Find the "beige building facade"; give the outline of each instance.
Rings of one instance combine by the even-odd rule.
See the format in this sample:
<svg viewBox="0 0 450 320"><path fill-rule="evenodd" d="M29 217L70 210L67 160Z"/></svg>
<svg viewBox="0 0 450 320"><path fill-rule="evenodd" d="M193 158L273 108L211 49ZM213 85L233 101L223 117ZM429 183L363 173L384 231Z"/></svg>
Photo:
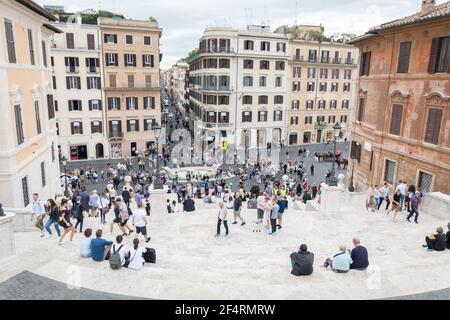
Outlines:
<svg viewBox="0 0 450 320"><path fill-rule="evenodd" d="M289 145L320 143L333 140L333 125L338 122L342 125L341 139L350 138L352 121L351 116L354 109L355 98L357 89L357 78L358 48L342 43L322 42L305 40L291 39L289 43L289 79L288 89L289 102L287 108L288 134L286 140Z"/></svg>
<svg viewBox="0 0 450 320"><path fill-rule="evenodd" d="M52 198L60 192L59 165L57 154L57 139L53 92L51 83L50 46L50 39L54 33L59 31L48 23L56 20L53 16L32 1L19 1L6 0L0 2L0 124L0 195L0 203L7 207L26 207L32 202L32 193L38 192L42 199Z"/></svg>
<svg viewBox="0 0 450 320"><path fill-rule="evenodd" d="M103 72L104 82L105 120L106 131L110 146L110 157L134 156L155 145L155 139L152 127L155 122L161 123L159 39L162 33L157 22L132 20L124 20L105 18L99 18L100 35L102 43Z"/></svg>

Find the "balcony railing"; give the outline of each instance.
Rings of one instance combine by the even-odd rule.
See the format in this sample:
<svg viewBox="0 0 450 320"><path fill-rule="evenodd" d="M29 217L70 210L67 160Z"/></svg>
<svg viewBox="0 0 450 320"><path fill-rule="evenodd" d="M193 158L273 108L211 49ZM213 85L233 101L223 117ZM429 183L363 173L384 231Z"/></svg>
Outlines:
<svg viewBox="0 0 450 320"><path fill-rule="evenodd" d="M205 86L201 88L201 90L208 91L232 91L232 89L228 86L222 86L216 87L208 86L210 87Z"/></svg>
<svg viewBox="0 0 450 320"><path fill-rule="evenodd" d="M122 140L123 138L123 134L124 136L123 132L109 132L108 135L109 139L112 140Z"/></svg>
<svg viewBox="0 0 450 320"><path fill-rule="evenodd" d="M321 63L330 63L330 58L328 57L322 57L320 60Z"/></svg>
<svg viewBox="0 0 450 320"><path fill-rule="evenodd" d="M354 64L354 58L348 58L345 60L345 64Z"/></svg>
<svg viewBox="0 0 450 320"><path fill-rule="evenodd" d="M295 55L294 57L293 55L293 59L294 61L303 62L304 60L304 56L299 56Z"/></svg>
<svg viewBox="0 0 450 320"><path fill-rule="evenodd" d="M107 89L108 90L159 90L160 86L156 83L133 83L123 82L112 86L114 85L110 85Z"/></svg>
<svg viewBox="0 0 450 320"><path fill-rule="evenodd" d="M199 53L235 53L233 52L235 51L230 48L207 48L199 50Z"/></svg>
<svg viewBox="0 0 450 320"><path fill-rule="evenodd" d="M100 69L101 68L95 67L89 66L91 67L87 67L87 72L90 73L99 73Z"/></svg>
<svg viewBox="0 0 450 320"><path fill-rule="evenodd" d="M315 122L314 127L314 128L318 130L322 130L326 128L327 127L327 123L323 121L318 121L320 122Z"/></svg>
<svg viewBox="0 0 450 320"><path fill-rule="evenodd" d="M79 71L79 67L73 66L67 66L66 68L66 72L69 73L78 73Z"/></svg>
<svg viewBox="0 0 450 320"><path fill-rule="evenodd" d="M342 62L342 58L333 58L333 59L332 63L335 64L341 64Z"/></svg>

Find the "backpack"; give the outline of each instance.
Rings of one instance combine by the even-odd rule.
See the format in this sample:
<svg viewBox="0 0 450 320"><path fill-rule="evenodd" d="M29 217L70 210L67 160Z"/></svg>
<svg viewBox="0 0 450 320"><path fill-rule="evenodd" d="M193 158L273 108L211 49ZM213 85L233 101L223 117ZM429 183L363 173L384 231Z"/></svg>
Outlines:
<svg viewBox="0 0 450 320"><path fill-rule="evenodd" d="M110 256L109 260L110 268L116 270L121 268L121 258L119 252L123 246L122 244L118 249L116 252L115 247L114 245L113 248L113 252Z"/></svg>

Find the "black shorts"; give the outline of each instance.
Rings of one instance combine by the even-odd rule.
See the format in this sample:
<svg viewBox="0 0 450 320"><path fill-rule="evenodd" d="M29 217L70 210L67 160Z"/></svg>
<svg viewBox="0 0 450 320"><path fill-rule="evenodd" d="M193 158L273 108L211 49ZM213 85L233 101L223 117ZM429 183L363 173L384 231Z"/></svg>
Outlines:
<svg viewBox="0 0 450 320"><path fill-rule="evenodd" d="M120 222L120 226L124 227L127 223L128 221L128 219L122 222Z"/></svg>
<svg viewBox="0 0 450 320"><path fill-rule="evenodd" d="M144 227L136 227L136 233L138 234L142 234L144 236L148 235L147 234L147 230L145 225Z"/></svg>

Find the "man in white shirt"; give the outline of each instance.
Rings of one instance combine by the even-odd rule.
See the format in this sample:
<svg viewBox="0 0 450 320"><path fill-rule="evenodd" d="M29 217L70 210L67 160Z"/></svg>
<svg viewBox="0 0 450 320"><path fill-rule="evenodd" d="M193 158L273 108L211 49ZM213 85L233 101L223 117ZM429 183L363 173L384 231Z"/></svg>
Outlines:
<svg viewBox="0 0 450 320"><path fill-rule="evenodd" d="M32 213L31 220L32 222L34 217L36 214L37 219L35 225L41 232L41 237L44 237L45 235L44 229L43 222L44 219L46 214L45 205L44 201L40 200L39 201L39 196L37 193L33 193L32 198L33 199L32 206Z"/></svg>
<svg viewBox="0 0 450 320"><path fill-rule="evenodd" d="M385 182L382 188L379 189L381 195L378 207L377 209L379 210L383 201L386 201L386 206L385 210L387 211L390 204L389 195L389 187L387 183Z"/></svg>
<svg viewBox="0 0 450 320"><path fill-rule="evenodd" d="M403 209L403 208L405 197L407 187L406 186L406 182L404 182L401 180L399 180L399 184L396 188L395 193L398 189L400 192L400 203L399 210L402 211Z"/></svg>
<svg viewBox="0 0 450 320"><path fill-rule="evenodd" d="M129 248L121 242L123 242L123 237L122 235L118 235L116 238L116 243L113 244L111 249L111 253L119 253L120 258L121 262L121 266L124 266L125 264L126 258L129 254Z"/></svg>
<svg viewBox="0 0 450 320"><path fill-rule="evenodd" d="M147 221L145 213L143 209L143 204L138 202L137 206L139 207L135 211L132 217L132 224L136 229L136 233L137 235L142 234L144 237L146 242L149 242L151 238L147 236L147 227L146 229Z"/></svg>
<svg viewBox="0 0 450 320"><path fill-rule="evenodd" d="M217 230L216 237L220 236L221 226L222 222L223 223L226 231L225 236L227 236L229 232L227 221L227 211L225 206L224 205L223 201L220 201L219 204L219 210L217 226Z"/></svg>

